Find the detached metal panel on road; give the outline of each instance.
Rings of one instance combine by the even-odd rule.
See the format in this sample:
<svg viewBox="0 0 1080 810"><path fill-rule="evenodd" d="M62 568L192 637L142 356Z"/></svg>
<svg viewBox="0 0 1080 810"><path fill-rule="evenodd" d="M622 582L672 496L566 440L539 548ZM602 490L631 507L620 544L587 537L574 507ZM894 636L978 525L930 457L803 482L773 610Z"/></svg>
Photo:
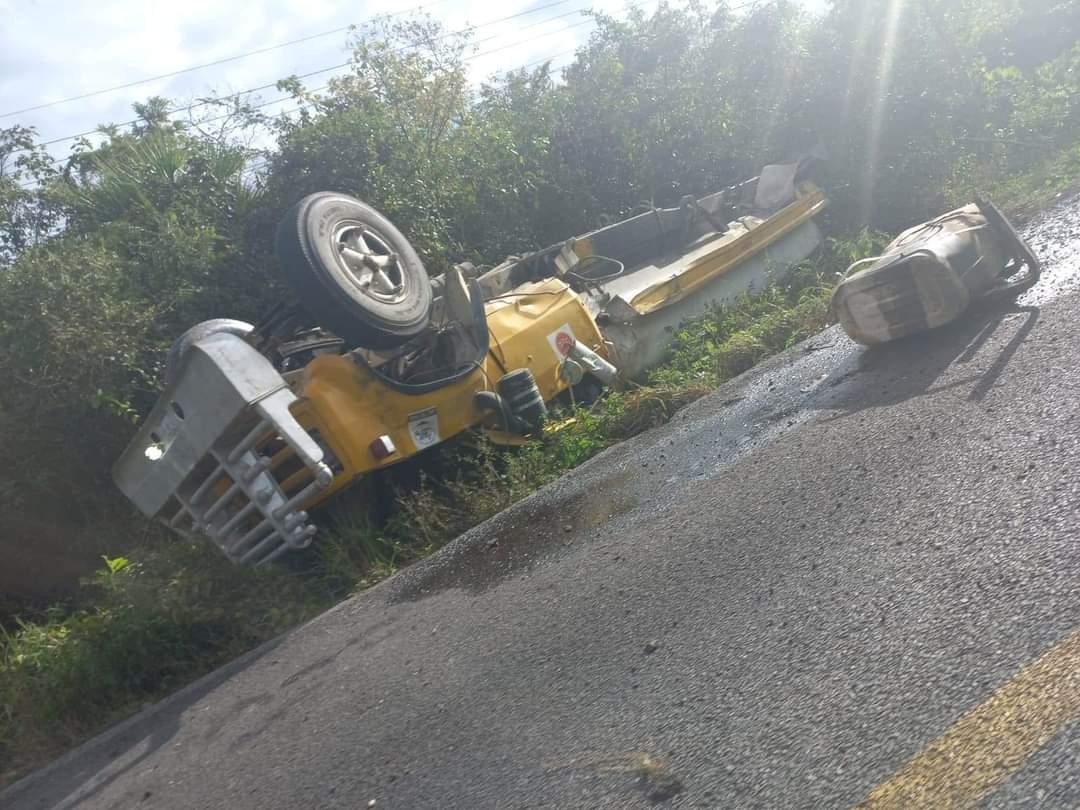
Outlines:
<svg viewBox="0 0 1080 810"><path fill-rule="evenodd" d="M439 554L243 659L0 795L4 810L53 807L256 808L508 808L785 807L844 807L917 793L956 807L999 800L1013 806L1077 806L1080 788L1075 762L1076 636L1080 623L1080 421L1080 296L967 318L945 331L866 353L832 329L719 389L666 426L619 446L461 538Z"/></svg>

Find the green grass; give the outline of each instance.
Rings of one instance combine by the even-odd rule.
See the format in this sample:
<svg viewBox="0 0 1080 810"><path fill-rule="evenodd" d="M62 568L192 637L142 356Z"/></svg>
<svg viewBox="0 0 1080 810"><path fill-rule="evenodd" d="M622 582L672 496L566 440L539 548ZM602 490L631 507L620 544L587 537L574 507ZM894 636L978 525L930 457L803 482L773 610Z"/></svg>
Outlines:
<svg viewBox="0 0 1080 810"><path fill-rule="evenodd" d="M977 193L990 198L1019 225L1060 198L1080 190L1080 142L1036 159L1022 172L1010 171L1004 167L983 163L960 167L947 195L952 205L959 205L969 202Z"/></svg>
<svg viewBox="0 0 1080 810"><path fill-rule="evenodd" d="M564 427L522 447L502 451L479 439L442 449L444 467L456 473L397 494L395 513L381 526L370 521L364 504L344 500L331 510L308 565L298 571L239 568L225 564L213 549L157 534L134 545L128 559L114 561L84 586L81 602L23 619L0 639L0 784L41 764L150 701L156 700L238 655L437 550L457 536L616 443L667 421L681 408L758 361L822 329L828 322L828 300L837 275L852 259L880 246L880 239L864 235L856 242L832 242L820 258L797 269L785 284L771 286L684 326L669 359L644 385L611 394L589 408L577 408Z"/></svg>
<svg viewBox="0 0 1080 810"><path fill-rule="evenodd" d="M849 240L830 240L821 256L796 268L783 284L772 284L763 290L743 294L731 305L718 308L705 316L682 326L669 360L651 374L650 383L661 388L713 387L740 374L762 360L814 335L828 324L830 297L840 274L857 259L878 254L887 242L887 236L864 232Z"/></svg>
<svg viewBox="0 0 1080 810"><path fill-rule="evenodd" d="M1055 201L1080 189L1080 144L1065 149L1041 162L1033 169L1021 175L996 182L988 190L989 195L1011 214L1021 220L1029 218Z"/></svg>
<svg viewBox="0 0 1080 810"><path fill-rule="evenodd" d="M149 702L171 692L333 603L328 593L290 575L284 570L252 570L223 565L204 546L162 537L138 548L139 560L114 559L83 586L82 605L52 608L41 615L21 619L13 629L0 634L0 782L6 781L54 756Z"/></svg>
<svg viewBox="0 0 1080 810"><path fill-rule="evenodd" d="M666 422L681 408L765 358L821 330L829 321L828 301L839 274L854 260L878 252L885 241L881 235L863 234L849 241L830 240L820 257L796 269L784 284L775 284L683 326L668 360L643 385L609 395L590 408L577 408L564 428L520 448L502 451L479 439L439 449L431 461L455 472L397 494L395 511L382 526L371 522L364 503L342 499L329 513L309 560L300 570L239 568L226 564L212 548L158 533L135 542L135 528L115 542L131 559L114 561L85 585L79 604L59 606L37 616L26 617L0 638L0 784L16 778L141 707L171 692L251 648L436 551L459 534L518 501L611 445Z"/></svg>

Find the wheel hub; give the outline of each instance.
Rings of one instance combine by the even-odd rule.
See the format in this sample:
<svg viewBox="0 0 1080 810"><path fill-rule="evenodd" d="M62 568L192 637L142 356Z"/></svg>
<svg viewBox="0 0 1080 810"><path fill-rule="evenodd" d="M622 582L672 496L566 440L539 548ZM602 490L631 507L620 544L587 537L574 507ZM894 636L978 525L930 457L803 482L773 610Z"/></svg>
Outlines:
<svg viewBox="0 0 1080 810"><path fill-rule="evenodd" d="M404 300L406 293L405 275L401 271L397 255L380 235L368 226L354 221L339 223L333 237L338 263L346 278L355 288L368 297L381 302L393 304Z"/></svg>

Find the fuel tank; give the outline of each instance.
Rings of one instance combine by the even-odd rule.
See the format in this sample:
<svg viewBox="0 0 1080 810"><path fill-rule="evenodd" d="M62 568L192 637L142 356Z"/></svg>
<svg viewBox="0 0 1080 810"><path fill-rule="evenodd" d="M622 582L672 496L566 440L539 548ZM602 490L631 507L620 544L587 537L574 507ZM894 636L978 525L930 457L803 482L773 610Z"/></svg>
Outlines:
<svg viewBox="0 0 1080 810"><path fill-rule="evenodd" d="M882 255L853 264L831 299L834 315L851 338L864 345L875 345L942 326L962 316L974 302L991 297L1012 297L1033 286L1039 278L1040 268L1037 258L1005 217L991 202L977 201L905 231L890 244Z"/></svg>

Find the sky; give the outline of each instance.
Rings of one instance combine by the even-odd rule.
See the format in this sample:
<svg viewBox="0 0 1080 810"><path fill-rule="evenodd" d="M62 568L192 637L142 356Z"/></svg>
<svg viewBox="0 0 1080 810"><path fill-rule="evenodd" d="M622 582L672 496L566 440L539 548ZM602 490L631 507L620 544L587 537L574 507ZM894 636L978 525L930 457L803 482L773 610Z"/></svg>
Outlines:
<svg viewBox="0 0 1080 810"><path fill-rule="evenodd" d="M579 11L590 8L621 16L625 11L625 0L508 0L496 3L473 0L263 0L245 3L211 0L0 0L0 128L17 123L34 127L43 141L93 129L102 122L122 122L132 119L131 103L158 94L183 103L215 92L226 95L348 61L347 32L342 31L256 55L42 109L11 115L7 113L163 74L369 20L375 15L420 10L442 20L450 31L474 25L477 56L469 62L476 82L494 73L552 58L556 68L572 60L572 50L584 42L592 25ZM309 89L322 85L331 77L346 72L343 68L304 80ZM266 113L290 109L294 104L286 100L264 107ZM72 141L49 146L54 157L66 154ZM285 95L271 88L257 93L261 102ZM649 11L658 0L639 0L638 5ZM809 7L820 6L823 0L804 0ZM503 22L493 22L523 12L531 12Z"/></svg>

